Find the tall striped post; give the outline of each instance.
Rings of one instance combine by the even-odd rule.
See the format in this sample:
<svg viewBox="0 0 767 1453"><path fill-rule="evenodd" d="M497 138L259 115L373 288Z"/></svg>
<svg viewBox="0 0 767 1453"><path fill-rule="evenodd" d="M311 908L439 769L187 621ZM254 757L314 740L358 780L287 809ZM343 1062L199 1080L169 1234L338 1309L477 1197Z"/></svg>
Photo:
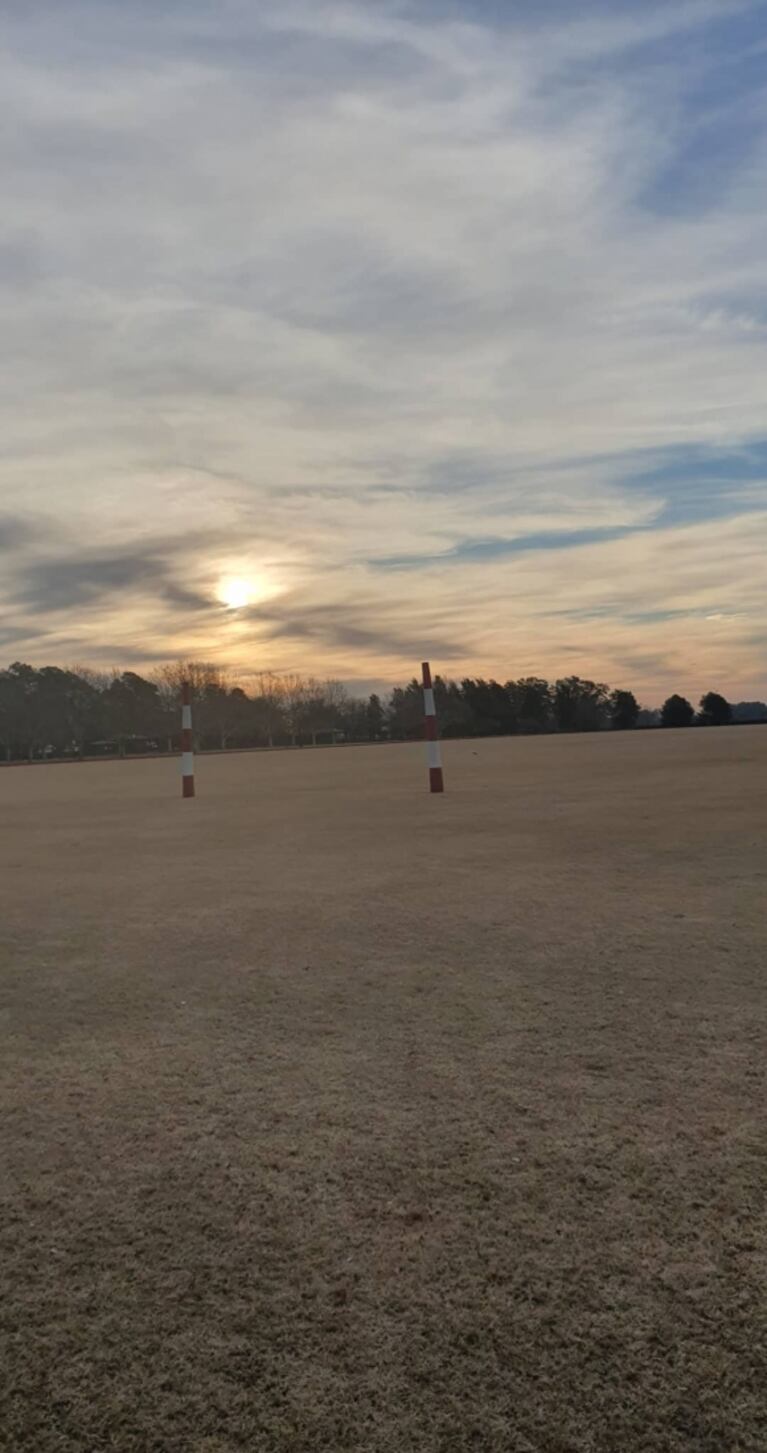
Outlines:
<svg viewBox="0 0 767 1453"><path fill-rule="evenodd" d="M440 793L444 792L444 783L434 695L429 662L423 662L422 667L422 675L424 698L425 726L425 736L427 744L427 758L428 762L430 793Z"/></svg>
<svg viewBox="0 0 767 1453"><path fill-rule="evenodd" d="M182 785L182 798L195 797L194 765L191 700L191 686L189 682L183 682L181 690L182 706L181 751Z"/></svg>

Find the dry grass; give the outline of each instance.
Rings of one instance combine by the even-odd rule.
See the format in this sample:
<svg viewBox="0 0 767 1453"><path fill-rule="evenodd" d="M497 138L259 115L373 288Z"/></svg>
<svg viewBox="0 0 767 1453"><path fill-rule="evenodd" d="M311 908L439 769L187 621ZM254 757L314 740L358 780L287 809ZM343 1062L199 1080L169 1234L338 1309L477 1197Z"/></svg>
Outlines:
<svg viewBox="0 0 767 1453"><path fill-rule="evenodd" d="M1 1448L49 1453L231 1453L242 1448L260 1453L635 1453L744 1453L767 1448L765 1192L765 885L767 729L447 745L447 796L428 798L421 748L362 749L202 759L195 803L180 801L175 764L154 761L0 772L3 913L2 1328L6 1346Z"/></svg>

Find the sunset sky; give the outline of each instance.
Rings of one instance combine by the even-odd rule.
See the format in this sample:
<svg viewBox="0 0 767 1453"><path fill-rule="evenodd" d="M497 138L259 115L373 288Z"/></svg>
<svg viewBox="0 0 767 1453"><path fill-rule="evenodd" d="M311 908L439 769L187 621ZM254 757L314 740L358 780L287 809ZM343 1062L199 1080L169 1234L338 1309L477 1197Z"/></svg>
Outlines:
<svg viewBox="0 0 767 1453"><path fill-rule="evenodd" d="M245 671L299 669L365 686L407 678L427 654L443 674L582 674L634 689L646 704L715 687L736 698L764 696L767 606L767 4L693 0L619 2L314 0L5 0L0 81L4 103L0 269L5 363L0 396L0 660L144 668L189 653Z"/></svg>

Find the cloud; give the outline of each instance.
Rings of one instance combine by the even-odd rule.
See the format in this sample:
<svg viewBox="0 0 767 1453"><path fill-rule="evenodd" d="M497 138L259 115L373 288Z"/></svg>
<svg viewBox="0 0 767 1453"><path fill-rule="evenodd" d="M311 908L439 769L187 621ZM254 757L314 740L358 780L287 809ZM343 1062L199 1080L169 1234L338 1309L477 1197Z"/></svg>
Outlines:
<svg viewBox="0 0 767 1453"><path fill-rule="evenodd" d="M18 551L33 541L45 536L46 531L38 524L21 515L15 514L0 514L0 553L9 553Z"/></svg>
<svg viewBox="0 0 767 1453"><path fill-rule="evenodd" d="M15 590L9 591L11 602L28 607L36 612L51 613L95 605L100 609L106 600L138 592L159 594L172 604L188 610L211 609L211 599L181 587L173 577L173 568L166 555L167 547L138 545L134 549L111 554L101 554L85 551L35 561L19 573Z"/></svg>
<svg viewBox="0 0 767 1453"><path fill-rule="evenodd" d="M757 687L761 668L753 637L766 605L757 567L765 496L766 323L761 286L767 234L762 181L767 134L756 55L767 37L767 7L753 3L547 5L344 3L94 3L10 5L0 79L10 123L0 144L6 194L0 265L4 341L15 365L0 394L2 496L19 524L0 534L0 549L17 557L4 585L10 630L27 630L31 649L94 655L108 648L125 661L191 650L237 665L310 666L373 679L409 671L424 638L466 670L556 669L557 655L596 676L635 668L649 691L670 672L715 671L723 685ZM262 612L232 616L214 606L218 574L252 575L266 585ZM60 537L58 546L22 525L27 511ZM702 599L723 621L701 624Z"/></svg>
<svg viewBox="0 0 767 1453"><path fill-rule="evenodd" d="M251 611L251 618L265 624L265 636L270 640L311 641L366 657L415 658L426 648L439 652L444 659L452 660L465 654L465 646L432 631L428 637L414 629L410 633L387 622L387 613L379 604L351 599L335 605L314 605L308 610L299 603Z"/></svg>

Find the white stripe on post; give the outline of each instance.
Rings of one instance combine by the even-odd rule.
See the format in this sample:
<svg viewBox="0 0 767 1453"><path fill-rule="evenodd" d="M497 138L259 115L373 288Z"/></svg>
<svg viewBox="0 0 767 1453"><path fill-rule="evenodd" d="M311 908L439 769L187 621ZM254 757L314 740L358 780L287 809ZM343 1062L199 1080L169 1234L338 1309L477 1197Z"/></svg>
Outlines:
<svg viewBox="0 0 767 1453"><path fill-rule="evenodd" d="M181 763L182 777L182 798L195 797L194 765L191 704L191 686L189 682L183 682L181 691L182 697Z"/></svg>
<svg viewBox="0 0 767 1453"><path fill-rule="evenodd" d="M443 793L444 785L434 694L429 663L425 661L422 665L422 678L424 695L425 735L427 743L427 758L429 773L430 793Z"/></svg>

